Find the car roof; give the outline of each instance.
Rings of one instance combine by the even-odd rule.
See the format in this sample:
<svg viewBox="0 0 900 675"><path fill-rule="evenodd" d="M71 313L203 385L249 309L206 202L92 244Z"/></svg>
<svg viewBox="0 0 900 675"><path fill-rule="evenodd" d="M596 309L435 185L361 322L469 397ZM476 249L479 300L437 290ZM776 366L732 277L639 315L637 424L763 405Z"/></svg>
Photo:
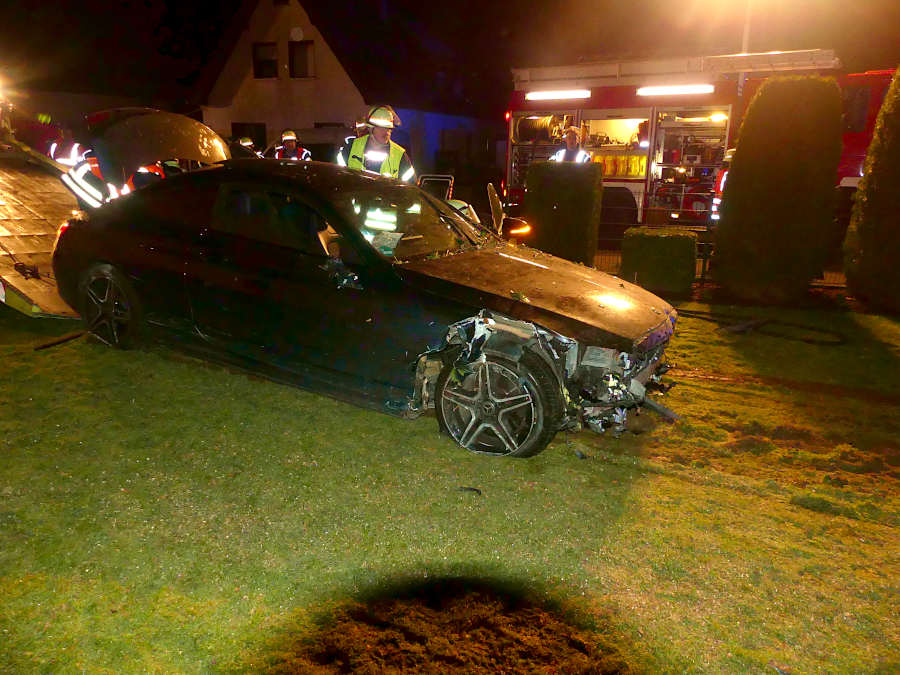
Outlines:
<svg viewBox="0 0 900 675"><path fill-rule="evenodd" d="M362 190L371 189L377 186L385 187L409 186L394 179L350 169L331 163L315 161L302 161L271 159L235 159L218 165L227 172L231 172L245 178L264 179L279 179L306 184L316 190Z"/></svg>

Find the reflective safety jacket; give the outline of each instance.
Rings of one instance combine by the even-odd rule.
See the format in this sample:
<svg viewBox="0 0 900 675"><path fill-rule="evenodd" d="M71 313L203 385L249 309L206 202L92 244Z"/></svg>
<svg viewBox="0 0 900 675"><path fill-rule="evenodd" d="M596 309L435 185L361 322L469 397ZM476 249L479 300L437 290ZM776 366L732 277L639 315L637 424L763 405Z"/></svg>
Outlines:
<svg viewBox="0 0 900 675"><path fill-rule="evenodd" d="M578 163L582 163L589 162L591 158L591 154L588 152L579 148L573 151L570 151L566 148L562 148L553 155L551 156L550 161L562 162L567 161Z"/></svg>
<svg viewBox="0 0 900 675"><path fill-rule="evenodd" d="M153 175L158 179L163 179L166 177L163 168L155 164L150 164L139 167L135 173L125 182L129 190L134 190L138 187L141 187L153 181L149 175ZM144 174L144 176L139 176L139 174Z"/></svg>
<svg viewBox="0 0 900 675"><path fill-rule="evenodd" d="M311 154L309 150L301 146L297 145L292 153L290 153L282 146L277 146L274 157L277 159L288 159L310 161L311 159Z"/></svg>
<svg viewBox="0 0 900 675"><path fill-rule="evenodd" d="M354 138L349 147L345 145L337 156L338 164L352 169L370 171L387 177L398 178L406 183L414 179L415 173L408 155L403 147L393 141L389 141L389 151L386 152L370 148L366 148L370 135Z"/></svg>

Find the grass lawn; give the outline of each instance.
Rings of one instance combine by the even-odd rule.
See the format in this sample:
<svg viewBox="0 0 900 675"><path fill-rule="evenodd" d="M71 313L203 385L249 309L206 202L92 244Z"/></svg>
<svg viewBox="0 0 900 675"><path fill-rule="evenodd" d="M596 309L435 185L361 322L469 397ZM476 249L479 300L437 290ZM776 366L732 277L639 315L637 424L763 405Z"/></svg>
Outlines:
<svg viewBox="0 0 900 675"><path fill-rule="evenodd" d="M38 352L32 346L74 329L68 322L29 319L0 305L0 672L205 672L257 670L273 664L298 637L312 632L338 603L408 581L467 575L523 590L564 606L603 641L615 643L635 670L654 672L898 672L900 663L900 321L848 312L813 312L690 305L685 308L783 319L839 330L849 338L844 346L818 346L761 335L720 332L712 323L683 318L670 349L675 386L662 401L684 417L672 426L644 413L622 437L561 434L543 454L529 460L494 460L468 453L437 433L433 416L407 422L183 357L166 346L120 353L82 339Z"/></svg>

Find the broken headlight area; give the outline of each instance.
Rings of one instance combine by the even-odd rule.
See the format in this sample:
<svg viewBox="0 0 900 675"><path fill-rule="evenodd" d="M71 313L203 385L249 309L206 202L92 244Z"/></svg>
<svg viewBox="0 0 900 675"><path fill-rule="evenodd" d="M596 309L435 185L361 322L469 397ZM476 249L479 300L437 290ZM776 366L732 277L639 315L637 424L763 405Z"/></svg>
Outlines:
<svg viewBox="0 0 900 675"><path fill-rule="evenodd" d="M567 382L571 405L568 418L564 422L566 428L575 429L585 426L598 433L608 431L621 432L625 427L629 410L639 406L646 406L670 419L677 419L676 415L647 396L647 389L659 385L661 376L669 369L664 360L665 343L661 343L648 352L631 354L601 347L590 346L583 348L575 372L571 374Z"/></svg>

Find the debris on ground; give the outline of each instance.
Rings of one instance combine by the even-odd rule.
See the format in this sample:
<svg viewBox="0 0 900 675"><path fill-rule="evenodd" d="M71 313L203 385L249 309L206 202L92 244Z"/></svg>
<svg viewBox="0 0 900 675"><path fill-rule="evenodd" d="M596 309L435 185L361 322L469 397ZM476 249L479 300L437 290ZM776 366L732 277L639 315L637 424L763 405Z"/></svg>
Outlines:
<svg viewBox="0 0 900 675"><path fill-rule="evenodd" d="M381 598L367 604L353 603L336 612L330 623L314 635L301 638L278 656L279 662L270 666L269 673L523 673L528 672L602 674L634 672L615 646L602 642L604 636L572 625L561 617L529 601L504 596L488 588L441 584L436 587L422 589L410 596Z"/></svg>

